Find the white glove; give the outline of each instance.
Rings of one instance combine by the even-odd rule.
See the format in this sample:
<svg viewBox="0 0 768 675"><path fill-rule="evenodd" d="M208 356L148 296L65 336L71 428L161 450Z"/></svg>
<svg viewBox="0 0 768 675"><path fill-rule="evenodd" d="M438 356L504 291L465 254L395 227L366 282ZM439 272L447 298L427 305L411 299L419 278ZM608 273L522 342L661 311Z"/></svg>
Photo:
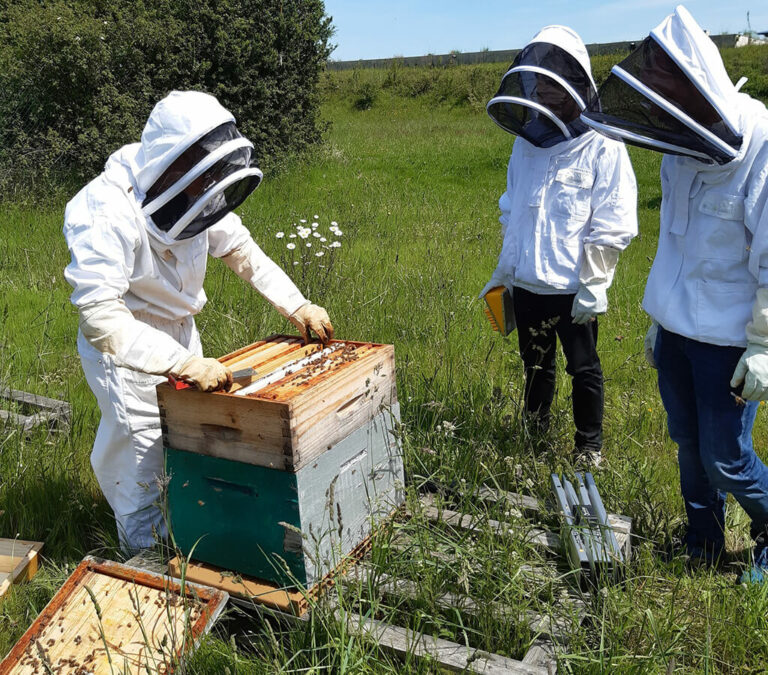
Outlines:
<svg viewBox="0 0 768 675"><path fill-rule="evenodd" d="M169 335L147 324L136 319L120 298L91 303L79 309L80 329L84 338L98 351L112 356L116 365L150 374L166 375L189 359L192 354Z"/></svg>
<svg viewBox="0 0 768 675"><path fill-rule="evenodd" d="M571 312L574 324L585 324L599 314L607 312L607 290L611 283L619 255L618 249L602 245L589 243L584 245L584 256L579 275L580 285L574 300Z"/></svg>
<svg viewBox="0 0 768 675"><path fill-rule="evenodd" d="M753 308L753 320L747 324L746 333L748 344L736 367L730 383L731 387L737 387L743 383L742 398L755 401L768 400L768 288L758 288Z"/></svg>
<svg viewBox="0 0 768 675"><path fill-rule="evenodd" d="M644 355L647 362L652 368L656 369L657 367L654 356L654 352L658 331L659 324L657 322L653 321L649 327L644 339Z"/></svg>
<svg viewBox="0 0 768 675"><path fill-rule="evenodd" d="M309 303L307 303L294 312L288 319L296 326L303 336L305 343L308 343L310 338L310 330L314 331L323 344L327 344L333 337L334 330L327 313L325 309L319 306Z"/></svg>
<svg viewBox="0 0 768 675"><path fill-rule="evenodd" d="M488 283L483 288L478 297L479 299L483 299L488 292L494 288L501 286L506 287L511 292L513 291L514 281L514 268L510 271L501 271L499 266L497 267Z"/></svg>
<svg viewBox="0 0 768 675"><path fill-rule="evenodd" d="M206 392L222 389L229 390L233 382L231 371L217 360L212 358L206 358L193 355L183 363L181 367L173 370L170 374L185 382L193 384L200 390Z"/></svg>
<svg viewBox="0 0 768 675"><path fill-rule="evenodd" d="M249 239L239 247L222 257L223 262L239 276L249 283L285 317L288 318L308 302L287 274L263 252L253 239Z"/></svg>

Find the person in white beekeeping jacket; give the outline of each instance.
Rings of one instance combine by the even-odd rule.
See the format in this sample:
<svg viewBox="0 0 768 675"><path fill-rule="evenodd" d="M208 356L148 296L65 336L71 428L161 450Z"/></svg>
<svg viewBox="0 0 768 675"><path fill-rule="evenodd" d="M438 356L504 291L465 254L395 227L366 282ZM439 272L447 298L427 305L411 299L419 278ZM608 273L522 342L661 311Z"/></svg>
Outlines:
<svg viewBox="0 0 768 675"><path fill-rule="evenodd" d="M580 112L597 97L587 51L579 35L565 26L547 26L517 55L498 92L487 105L489 115L501 128L517 136L508 165L507 188L499 201L503 239L498 265L480 297L496 286L506 286L512 293L520 352L525 368L525 408L528 420L539 434L548 427L555 387L556 341L559 336L573 385L573 414L575 426L575 460L597 464L601 457L604 396L602 371L597 351L598 331L597 315L607 312L607 294L620 253L637 233L636 184L634 175L625 146L590 130L580 119Z"/></svg>
<svg viewBox="0 0 768 675"><path fill-rule="evenodd" d="M163 454L155 386L170 374L207 392L231 385L231 372L216 359L204 358L194 318L207 301L203 288L207 255L222 259L230 268L249 283L300 330L306 341L312 330L326 343L334 332L325 310L308 302L285 273L261 251L234 211L260 183L262 174L255 164L252 144L238 132L234 118L212 95L191 91L174 91L155 105L138 142L123 147L109 157L103 173L86 185L66 206L64 232L72 259L64 274L73 289L71 299L79 312L78 349L86 379L99 404L101 419L90 459L97 479L115 515L122 547L129 551L151 546L166 530L157 503L160 492L158 478L163 472Z"/></svg>
<svg viewBox="0 0 768 675"><path fill-rule="evenodd" d="M646 338L646 355L657 370L660 394L667 413L670 437L677 443L681 485L688 521L684 545L689 556L705 563L716 563L724 549L725 493L730 492L750 516L755 540L754 565L742 578L761 582L768 564L768 468L753 451L752 430L759 400L768 400L768 112L763 104L738 91L728 76L716 46L683 6L678 6L630 56L614 67L600 91L601 108L587 109L582 119L609 136L665 153L661 167L662 198L658 250L647 282L643 306L654 322Z"/></svg>

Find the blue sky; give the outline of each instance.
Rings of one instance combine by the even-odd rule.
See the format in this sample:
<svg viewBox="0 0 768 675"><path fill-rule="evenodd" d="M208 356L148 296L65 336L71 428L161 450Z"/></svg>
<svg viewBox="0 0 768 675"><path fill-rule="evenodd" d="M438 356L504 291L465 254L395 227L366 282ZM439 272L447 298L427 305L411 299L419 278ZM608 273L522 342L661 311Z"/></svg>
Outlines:
<svg viewBox="0 0 768 675"><path fill-rule="evenodd" d="M578 2L561 0L370 0L325 0L326 12L332 16L336 32L331 42L339 46L330 57L335 60L347 60L446 53L452 50L471 51L521 48L542 26L553 23L565 24L576 30L587 43L640 39L645 35L679 4L668 0L582 0ZM768 2L761 0L689 0L684 3L699 23L713 34L725 32L741 32L746 29L748 9L752 30L768 32Z"/></svg>

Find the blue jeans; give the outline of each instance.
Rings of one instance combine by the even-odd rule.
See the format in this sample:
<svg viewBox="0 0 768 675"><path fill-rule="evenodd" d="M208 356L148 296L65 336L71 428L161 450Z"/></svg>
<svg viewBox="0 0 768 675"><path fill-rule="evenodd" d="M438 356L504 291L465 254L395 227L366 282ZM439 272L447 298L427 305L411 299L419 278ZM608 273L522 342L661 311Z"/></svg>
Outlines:
<svg viewBox="0 0 768 675"><path fill-rule="evenodd" d="M678 456L682 494L684 499L688 520L686 543L689 550L717 557L724 549L725 493L731 493L752 520L752 536L757 538L768 526L768 468L757 456L752 445L752 430L758 406L757 402L740 402L733 396L729 381L744 349L736 347L723 347L695 341L664 330L660 326L653 354L658 368L659 391L667 413L670 438L679 446ZM755 552L756 562L768 564L765 538L761 537Z"/></svg>

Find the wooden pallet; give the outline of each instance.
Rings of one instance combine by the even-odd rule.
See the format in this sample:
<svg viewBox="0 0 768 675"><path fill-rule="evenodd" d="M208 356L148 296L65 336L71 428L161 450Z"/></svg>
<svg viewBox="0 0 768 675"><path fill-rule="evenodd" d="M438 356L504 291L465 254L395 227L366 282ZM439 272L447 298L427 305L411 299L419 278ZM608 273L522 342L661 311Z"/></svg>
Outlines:
<svg viewBox="0 0 768 675"><path fill-rule="evenodd" d="M114 562L85 558L1 663L0 675L32 675L38 673L78 674L83 673L170 673L209 629L224 607L228 598L225 592L193 584L181 585L175 580Z"/></svg>
<svg viewBox="0 0 768 675"><path fill-rule="evenodd" d="M60 430L67 429L71 419L71 405L66 402L8 388L0 388L0 400L6 400L25 409L36 410L31 414L24 414L2 409L0 409L0 422L4 422L21 428L23 432L27 433L39 426L43 425Z"/></svg>
<svg viewBox="0 0 768 675"><path fill-rule="evenodd" d="M38 561L39 553L44 543L12 539L0 539L0 603L13 584L32 579L38 569Z"/></svg>

